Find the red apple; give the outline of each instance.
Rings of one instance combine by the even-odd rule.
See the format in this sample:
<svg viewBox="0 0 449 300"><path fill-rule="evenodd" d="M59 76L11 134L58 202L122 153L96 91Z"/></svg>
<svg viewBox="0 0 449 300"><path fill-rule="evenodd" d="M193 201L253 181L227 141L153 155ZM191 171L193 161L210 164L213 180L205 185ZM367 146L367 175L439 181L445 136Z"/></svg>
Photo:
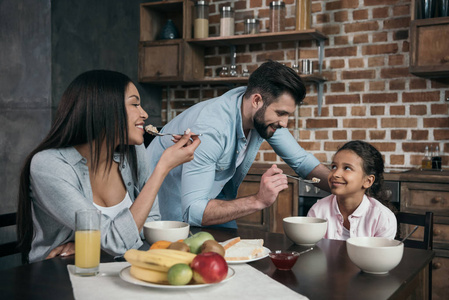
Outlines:
<svg viewBox="0 0 449 300"><path fill-rule="evenodd" d="M220 254L213 252L206 252L197 255L193 260L190 266L193 271L193 277L196 283L217 283L221 281L227 277L228 270L228 266L226 261Z"/></svg>

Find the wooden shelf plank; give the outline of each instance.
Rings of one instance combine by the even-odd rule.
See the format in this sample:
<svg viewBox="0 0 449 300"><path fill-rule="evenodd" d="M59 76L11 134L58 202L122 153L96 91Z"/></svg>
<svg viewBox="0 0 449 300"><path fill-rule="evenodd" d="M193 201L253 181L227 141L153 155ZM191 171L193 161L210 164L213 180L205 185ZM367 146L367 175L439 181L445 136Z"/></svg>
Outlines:
<svg viewBox="0 0 449 300"><path fill-rule="evenodd" d="M165 1L149 2L140 4L141 8L145 7L149 7L153 9L156 9L160 11L165 11L167 12L175 8L180 9L182 10L183 2L185 1L181 0L169 0Z"/></svg>
<svg viewBox="0 0 449 300"><path fill-rule="evenodd" d="M201 84L208 85L223 85L242 84L246 84L248 81L248 77L206 77L202 79L197 79L182 81L149 81L150 83L163 86L166 85L203 85ZM305 83L321 83L327 81L323 76L313 74L315 75L300 75L302 79L303 79ZM141 81L144 82L146 81Z"/></svg>
<svg viewBox="0 0 449 300"><path fill-rule="evenodd" d="M237 35L226 37L212 37L200 39L185 39L189 43L196 44L204 46L212 46L235 45L252 44L272 42L297 41L308 40L325 40L328 38L323 34L315 29L308 29L310 30L296 31L274 32L254 34L242 35Z"/></svg>

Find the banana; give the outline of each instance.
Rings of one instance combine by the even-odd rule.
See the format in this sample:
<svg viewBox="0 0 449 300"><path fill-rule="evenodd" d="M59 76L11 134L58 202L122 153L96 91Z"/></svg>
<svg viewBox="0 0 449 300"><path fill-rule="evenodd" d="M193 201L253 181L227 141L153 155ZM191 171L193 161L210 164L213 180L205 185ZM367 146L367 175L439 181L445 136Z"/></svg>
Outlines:
<svg viewBox="0 0 449 300"><path fill-rule="evenodd" d="M153 270L141 268L135 265L131 265L130 272L131 275L136 278L145 281L153 283L164 283L168 284L167 272L161 272Z"/></svg>
<svg viewBox="0 0 449 300"><path fill-rule="evenodd" d="M169 249L157 249L146 251L140 251L135 249L131 249L126 252L124 256L127 261L133 265L141 268L150 269L155 271L168 272L169 268L177 263L181 263L190 264L195 256L195 254Z"/></svg>
<svg viewBox="0 0 449 300"><path fill-rule="evenodd" d="M153 249L148 252L166 256L171 257L174 259L185 260L187 264L192 262L192 261L196 256L197 255L189 252L188 252L171 249Z"/></svg>

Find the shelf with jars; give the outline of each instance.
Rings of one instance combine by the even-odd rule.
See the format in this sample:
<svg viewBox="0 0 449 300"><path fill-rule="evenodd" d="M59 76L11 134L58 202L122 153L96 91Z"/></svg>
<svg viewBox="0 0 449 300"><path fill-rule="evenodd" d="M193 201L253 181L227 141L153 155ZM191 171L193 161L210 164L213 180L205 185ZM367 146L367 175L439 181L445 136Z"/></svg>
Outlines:
<svg viewBox="0 0 449 300"><path fill-rule="evenodd" d="M413 0L411 4L410 42L410 62L409 69L412 74L423 77L432 78L447 77L449 74L449 55L447 49L449 49L449 39L440 37L449 36L449 0L433 0L423 1Z"/></svg>
<svg viewBox="0 0 449 300"><path fill-rule="evenodd" d="M318 63L316 72L309 74L300 74L306 83L318 84L318 101L321 105L323 94L323 83L327 80L321 75L324 52L324 41L328 38L316 29L305 29L297 26L298 30L235 35L233 31L234 21L233 9L229 7L222 7L220 25L232 24L232 29L222 31L219 36L210 37L205 31L205 20L208 20L208 2L204 1L178 0L167 0L140 4L140 32L138 77L140 82L164 85L193 85L246 84L248 76L228 77L204 77L204 48L211 47L230 46L231 66L235 65L235 45L242 45L279 42L295 41L298 49L298 43L302 41L317 41ZM170 23L179 34L174 36L160 34ZM202 31L195 30L195 26L201 26ZM252 32L259 32L256 26Z"/></svg>

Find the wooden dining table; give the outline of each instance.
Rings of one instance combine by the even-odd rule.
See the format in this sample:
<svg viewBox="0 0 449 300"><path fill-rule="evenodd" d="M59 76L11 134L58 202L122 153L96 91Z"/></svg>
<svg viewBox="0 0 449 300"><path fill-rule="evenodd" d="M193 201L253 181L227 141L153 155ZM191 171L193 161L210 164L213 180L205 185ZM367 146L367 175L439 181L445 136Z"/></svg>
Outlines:
<svg viewBox="0 0 449 300"><path fill-rule="evenodd" d="M268 257L248 263L248 264L298 293L311 299L404 299L413 294L418 299L427 299L429 286L428 277L429 265L434 255L434 251L409 248L405 248L403 258L398 266L385 275L374 275L365 273L352 263L347 254L345 241L322 239L315 246L313 250L301 255L291 271L281 271L276 268ZM74 256L69 257L59 257L47 260L0 271L0 294L2 299L74 299L73 291L67 268L67 264L74 264ZM219 229L191 228L192 234L201 230L211 232L217 241L223 241L238 236L245 239L264 239L264 246L272 251L285 249L299 251L305 250L310 247L296 245L283 234L273 233L251 229ZM101 262L112 262L115 258L102 252ZM150 246L145 243L142 249L146 249Z"/></svg>

